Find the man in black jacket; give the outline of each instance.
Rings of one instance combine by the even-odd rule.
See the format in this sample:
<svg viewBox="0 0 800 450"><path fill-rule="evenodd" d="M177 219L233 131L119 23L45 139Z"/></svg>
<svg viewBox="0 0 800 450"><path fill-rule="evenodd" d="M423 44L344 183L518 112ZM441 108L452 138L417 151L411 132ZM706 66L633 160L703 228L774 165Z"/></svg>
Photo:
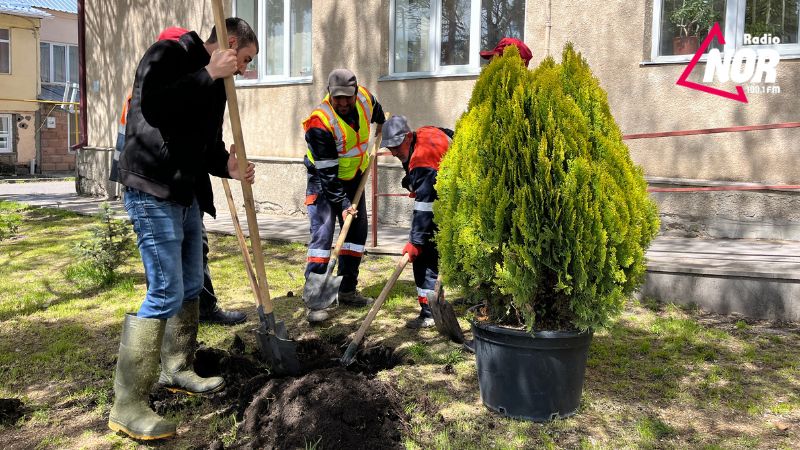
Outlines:
<svg viewBox="0 0 800 450"><path fill-rule="evenodd" d="M137 67L127 119L125 145L119 163L120 182L125 186L125 206L134 228L147 279L147 294L137 313L125 316L115 376L115 400L109 416L109 427L138 439L158 439L175 435L175 425L159 416L149 408L148 396L161 360L159 384L170 390L198 394L215 392L225 387L222 377L201 378L192 370L198 323L198 298L203 285L202 240L202 212L215 215L209 174L254 182L253 164L241 175L234 153L226 151L221 134L226 100L223 79L243 70L258 52L257 38L249 25L241 19L229 18L226 22L230 50L220 51L215 29L204 43L194 31L181 35L178 40L163 40L151 45Z"/></svg>
<svg viewBox="0 0 800 450"><path fill-rule="evenodd" d="M224 325L235 325L246 321L246 314L238 311L226 311L219 307L208 263L208 256L209 250L208 237L204 226L202 232L203 254L203 265L204 279L203 288L199 296L199 318L200 322L212 323ZM110 180L119 183L119 159L124 149L127 115L132 94L128 94L124 102L120 118L114 157L112 161ZM159 35L157 40L167 40L179 41L180 37L189 32L189 30L174 26L164 29Z"/></svg>

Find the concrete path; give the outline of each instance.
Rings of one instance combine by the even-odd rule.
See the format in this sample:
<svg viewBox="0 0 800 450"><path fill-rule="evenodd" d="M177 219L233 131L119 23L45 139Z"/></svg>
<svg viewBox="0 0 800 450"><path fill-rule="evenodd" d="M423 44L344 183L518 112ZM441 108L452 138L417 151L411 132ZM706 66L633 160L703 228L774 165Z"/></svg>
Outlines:
<svg viewBox="0 0 800 450"><path fill-rule="evenodd" d="M800 242L739 239L704 239L659 236L652 244L647 254L648 272L641 294L661 300L700 304L703 308L722 313L740 313L750 317L777 320L800 321ZM74 182L66 181L47 182L0 183L0 200L17 201L31 205L64 208L84 214L95 214L103 199L77 196ZM304 243L308 242L308 220L304 217L292 217L258 214L258 221L262 238ZM378 247L368 246L367 251L373 253L399 255L408 235L407 228L382 226L379 230ZM209 231L233 235L233 227L228 211L220 211L217 218L205 217L205 224ZM127 217L119 201L111 202L121 217ZM242 213L239 218L247 235L246 218Z"/></svg>
<svg viewBox="0 0 800 450"><path fill-rule="evenodd" d="M97 214L100 205L105 199L93 197L83 197L76 194L74 181L58 181L9 183L0 181L0 200L14 201L42 207L62 208L88 215ZM309 223L306 217L281 216L262 214L257 214L261 238L283 241L307 243L309 238ZM408 238L408 228L383 226L379 228L377 248L371 246L371 235L368 235L367 251L372 253L398 255ZM234 230L229 210L219 210L216 219L206 215L204 221L207 231L234 235ZM119 218L128 218L121 201L109 201ZM240 213L239 219L245 235L249 235L246 216Z"/></svg>

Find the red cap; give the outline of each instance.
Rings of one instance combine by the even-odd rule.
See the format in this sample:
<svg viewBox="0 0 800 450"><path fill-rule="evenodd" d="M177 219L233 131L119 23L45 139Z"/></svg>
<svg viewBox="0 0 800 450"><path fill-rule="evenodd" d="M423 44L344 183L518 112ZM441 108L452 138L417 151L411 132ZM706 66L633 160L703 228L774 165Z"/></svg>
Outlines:
<svg viewBox="0 0 800 450"><path fill-rule="evenodd" d="M532 52L525 43L518 39L514 38L505 37L501 39L493 50L483 51L479 52L482 58L489 59L495 56L502 56L505 47L509 45L514 45L518 48L520 55L526 66L532 58Z"/></svg>
<svg viewBox="0 0 800 450"><path fill-rule="evenodd" d="M171 40L176 41L184 34L189 32L189 31L180 27L174 26L162 30L157 39L158 41L165 40Z"/></svg>

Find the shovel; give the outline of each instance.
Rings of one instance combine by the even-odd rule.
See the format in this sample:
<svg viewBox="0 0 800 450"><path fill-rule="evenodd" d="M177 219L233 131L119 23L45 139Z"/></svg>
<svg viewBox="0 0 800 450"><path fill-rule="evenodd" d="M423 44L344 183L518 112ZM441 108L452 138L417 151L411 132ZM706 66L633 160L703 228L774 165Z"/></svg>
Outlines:
<svg viewBox="0 0 800 450"><path fill-rule="evenodd" d="M296 344L288 338L285 326L282 322L276 322L273 312L273 305L269 296L268 286L264 264L263 254L251 185L243 180L241 184L250 237L253 248L253 254L257 279L253 276L249 253L240 227L227 181L223 181L229 206L245 264L249 269L248 275L258 304L258 312L261 325L256 332L262 356L266 361L270 362L273 369L276 373L294 374L299 372L299 363L296 350ZM237 159L240 173L245 174L248 164L241 125L237 98L233 76L224 78L224 82ZM221 0L212 0L212 6L220 49L224 50L228 48L228 40L226 24Z"/></svg>
<svg viewBox="0 0 800 450"><path fill-rule="evenodd" d="M436 281L433 293L428 295L428 302L431 309L436 327L440 334L451 339L453 342L461 344L465 342L463 332L458 322L452 306L441 297L441 276L439 276Z"/></svg>
<svg viewBox="0 0 800 450"><path fill-rule="evenodd" d="M254 271L249 252L239 221L229 184L227 179L221 179L230 211L232 221L244 262L250 285L256 299L257 310L261 324L255 333L262 357L266 361L270 362L273 371L278 374L295 375L300 371L295 342L288 339L288 333L283 321L276 321L272 312L273 306L267 290L266 302L262 297ZM265 313L265 305L269 312Z"/></svg>
<svg viewBox="0 0 800 450"><path fill-rule="evenodd" d="M404 254L398 261L393 273L375 302L369 312L353 339L348 346L343 356L341 357L340 362L345 367L350 365L353 361L358 347L371 323L374 319L389 293L407 264L409 259L408 254Z"/></svg>
<svg viewBox="0 0 800 450"><path fill-rule="evenodd" d="M335 246L331 255L325 274L309 273L308 277L304 286L303 297L306 306L312 310L319 310L327 308L336 301L340 285L342 281L342 276L332 276L333 271L337 264L340 251L353 220L353 215L348 215L342 226ZM371 165L376 163L377 150L380 146L381 134L374 139L373 147L369 155L370 159L370 166L362 176L354 197L353 206L357 211L359 202L364 191L371 169Z"/></svg>

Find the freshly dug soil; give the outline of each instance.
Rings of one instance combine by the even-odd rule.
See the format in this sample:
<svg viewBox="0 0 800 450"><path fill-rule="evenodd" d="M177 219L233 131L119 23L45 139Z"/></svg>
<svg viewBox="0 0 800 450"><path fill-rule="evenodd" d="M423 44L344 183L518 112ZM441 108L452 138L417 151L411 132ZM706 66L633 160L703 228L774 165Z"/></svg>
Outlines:
<svg viewBox="0 0 800 450"><path fill-rule="evenodd" d="M0 398L0 425L10 425L15 423L19 418L23 416L25 412L23 403L21 400L14 398Z"/></svg>
<svg viewBox="0 0 800 450"><path fill-rule="evenodd" d="M259 393L244 413L243 431L255 439L245 443L244 448L282 449L307 448L314 445L318 448L329 449L383 449L402 448L401 431L404 416L399 395L389 385L339 366L315 371L303 377L270 380Z"/></svg>
<svg viewBox="0 0 800 450"><path fill-rule="evenodd" d="M224 415L235 413L238 421L243 421L241 427L244 436L235 446L239 448L266 449L291 449L312 447L328 449L345 448L349 449L402 448L400 441L404 415L399 395L387 384L374 379L377 372L402 364L402 359L389 347L379 346L360 350L349 367L343 368L339 362L347 340L346 336L334 336L324 340L313 339L296 342L301 369L301 376L278 378L270 373L268 365L260 360L257 348L246 354L243 342L237 337L229 351L201 346L197 351L194 366L196 372L202 376L222 376L227 382L223 390L210 396L209 400ZM189 397L159 389L153 391L150 397L151 405L158 414L184 409ZM211 446L220 447L222 441L215 441Z"/></svg>

